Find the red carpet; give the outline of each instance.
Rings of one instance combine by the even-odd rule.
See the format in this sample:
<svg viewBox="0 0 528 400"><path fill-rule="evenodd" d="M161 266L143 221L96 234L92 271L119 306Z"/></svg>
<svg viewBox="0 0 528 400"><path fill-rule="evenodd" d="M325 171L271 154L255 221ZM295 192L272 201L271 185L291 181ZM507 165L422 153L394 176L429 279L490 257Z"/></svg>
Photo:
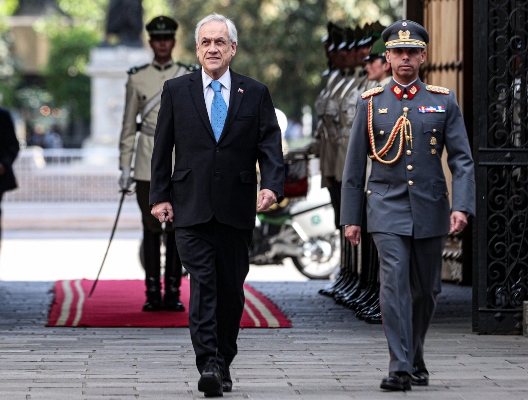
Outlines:
<svg viewBox="0 0 528 400"><path fill-rule="evenodd" d="M91 298L88 295L93 284L91 279L57 281L54 288L55 296L50 312L47 326L82 327L184 327L188 326L188 312L142 312L141 308L145 300L144 291L144 280L105 280L99 281ZM245 307L241 322L241 328L291 328L291 323L270 300L246 283L244 287L246 300ZM181 299L187 310L189 301L189 279L183 278L181 286Z"/></svg>

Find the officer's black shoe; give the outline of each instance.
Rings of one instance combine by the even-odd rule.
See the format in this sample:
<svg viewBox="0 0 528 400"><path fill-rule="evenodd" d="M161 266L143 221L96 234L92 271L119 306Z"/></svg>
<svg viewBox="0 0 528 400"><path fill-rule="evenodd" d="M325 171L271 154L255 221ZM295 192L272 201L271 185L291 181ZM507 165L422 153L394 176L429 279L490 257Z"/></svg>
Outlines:
<svg viewBox="0 0 528 400"><path fill-rule="evenodd" d="M198 382L198 390L205 393L204 394L205 397L223 397L223 384L222 386L223 375L221 371L216 362L209 362L202 371L201 376Z"/></svg>
<svg viewBox="0 0 528 400"><path fill-rule="evenodd" d="M428 386L429 382L429 374L426 368L424 367L420 368L418 367L414 367L413 370L411 377L411 381L412 385L421 386Z"/></svg>
<svg viewBox="0 0 528 400"><path fill-rule="evenodd" d="M411 379L410 375L406 372L402 371L396 371L394 372L390 372L388 377L384 378L380 384L380 388L383 389L393 391L399 391L412 390L411 383Z"/></svg>
<svg viewBox="0 0 528 400"><path fill-rule="evenodd" d="M222 383L223 392L232 392L232 387L233 385L229 369L227 369L227 370L224 374L223 378Z"/></svg>

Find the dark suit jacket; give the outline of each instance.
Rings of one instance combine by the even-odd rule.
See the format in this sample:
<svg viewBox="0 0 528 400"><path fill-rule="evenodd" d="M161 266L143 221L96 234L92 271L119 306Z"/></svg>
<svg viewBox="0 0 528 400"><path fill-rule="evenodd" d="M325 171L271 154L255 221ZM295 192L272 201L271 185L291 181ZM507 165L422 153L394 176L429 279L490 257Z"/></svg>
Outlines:
<svg viewBox="0 0 528 400"><path fill-rule="evenodd" d="M207 222L214 216L220 222L241 229L253 229L255 222L257 186L256 163L258 160L261 176L261 187L275 191L281 197L283 193L284 167L281 144L281 135L270 93L265 85L254 80L231 71L231 88L229 109L224 128L218 143L215 139L206 109L200 71L166 81L163 90L160 109L158 117L152 161L150 203L172 202L175 227L184 227ZM175 164L171 175L171 155L174 146Z"/></svg>
<svg viewBox="0 0 528 400"><path fill-rule="evenodd" d="M0 194L6 191L14 189L18 186L12 169L12 165L17 156L19 149L19 144L16 136L12 119L10 113L5 109L0 107L0 162L5 168L5 173L0 176Z"/></svg>

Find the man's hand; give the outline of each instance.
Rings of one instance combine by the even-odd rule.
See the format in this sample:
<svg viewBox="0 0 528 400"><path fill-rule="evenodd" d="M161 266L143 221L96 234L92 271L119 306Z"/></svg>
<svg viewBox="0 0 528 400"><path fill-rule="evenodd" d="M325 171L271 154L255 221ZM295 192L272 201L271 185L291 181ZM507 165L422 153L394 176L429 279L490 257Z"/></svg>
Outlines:
<svg viewBox="0 0 528 400"><path fill-rule="evenodd" d="M122 172L120 177L118 183L122 191L128 191L129 188L132 182L131 173L131 168L129 167L122 167Z"/></svg>
<svg viewBox="0 0 528 400"><path fill-rule="evenodd" d="M257 212L265 211L266 210L277 201L277 200L276 196L274 192L268 189L262 189L259 193L258 201L257 206Z"/></svg>
<svg viewBox="0 0 528 400"><path fill-rule="evenodd" d="M174 217L173 210L170 202L163 202L162 203L158 203L153 206L150 213L162 223L168 221L173 222L173 215Z"/></svg>
<svg viewBox="0 0 528 400"><path fill-rule="evenodd" d="M467 218L465 213L458 211L454 211L451 213L450 222L450 229L449 234L457 234L461 232L466 227L468 223Z"/></svg>
<svg viewBox="0 0 528 400"><path fill-rule="evenodd" d="M355 246L359 245L360 241L361 227L359 226L354 225L350 225L346 227L345 232L345 236L350 242L353 246Z"/></svg>

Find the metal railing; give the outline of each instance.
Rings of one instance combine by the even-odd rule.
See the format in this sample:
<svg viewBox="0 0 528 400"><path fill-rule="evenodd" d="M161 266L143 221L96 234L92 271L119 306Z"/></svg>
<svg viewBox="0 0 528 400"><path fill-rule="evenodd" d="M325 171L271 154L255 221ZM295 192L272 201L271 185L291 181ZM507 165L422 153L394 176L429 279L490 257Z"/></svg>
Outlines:
<svg viewBox="0 0 528 400"><path fill-rule="evenodd" d="M13 166L19 188L4 195L4 202L117 202L120 197L118 183L119 174L118 163L119 153L117 149L43 149L39 147L29 147L21 150L18 157Z"/></svg>

